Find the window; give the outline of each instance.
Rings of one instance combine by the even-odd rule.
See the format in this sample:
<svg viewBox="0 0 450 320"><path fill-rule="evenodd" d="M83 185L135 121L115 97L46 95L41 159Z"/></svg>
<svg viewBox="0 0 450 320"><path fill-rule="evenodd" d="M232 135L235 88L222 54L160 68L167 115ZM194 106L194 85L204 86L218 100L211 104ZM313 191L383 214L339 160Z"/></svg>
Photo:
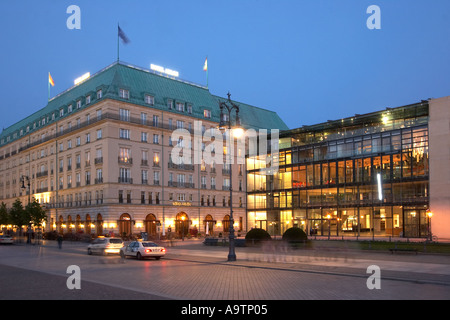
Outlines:
<svg viewBox="0 0 450 320"><path fill-rule="evenodd" d="M120 129L119 134L119 138L124 139L125 139L129 140L130 138L130 130L128 129Z"/></svg>
<svg viewBox="0 0 450 320"><path fill-rule="evenodd" d="M130 168L119 168L119 180L120 182L124 182L126 183L131 182L131 172Z"/></svg>
<svg viewBox="0 0 450 320"><path fill-rule="evenodd" d="M102 129L98 129L97 132L97 139L101 139L102 137Z"/></svg>
<svg viewBox="0 0 450 320"><path fill-rule="evenodd" d="M146 150L142 150L142 156L141 165L148 165L148 151Z"/></svg>
<svg viewBox="0 0 450 320"><path fill-rule="evenodd" d="M69 105L68 108L68 113L71 113L72 111L72 105ZM78 102L77 103L78 105Z"/></svg>
<svg viewBox="0 0 450 320"><path fill-rule="evenodd" d="M210 110L206 110L205 108L204 113L204 118L211 118L211 111Z"/></svg>
<svg viewBox="0 0 450 320"><path fill-rule="evenodd" d="M125 99L129 99L129 90L121 89L119 89L119 97Z"/></svg>
<svg viewBox="0 0 450 320"><path fill-rule="evenodd" d="M123 108L119 109L120 120L123 121L130 121L130 111L127 109L121 109Z"/></svg>
<svg viewBox="0 0 450 320"><path fill-rule="evenodd" d="M87 133L86 136L86 143L90 143L90 133Z"/></svg>
<svg viewBox="0 0 450 320"><path fill-rule="evenodd" d="M76 103L76 107L77 109L81 108L81 100L78 100Z"/></svg>
<svg viewBox="0 0 450 320"><path fill-rule="evenodd" d="M153 175L154 185L159 185L160 183L160 172L158 171L154 171Z"/></svg>
<svg viewBox="0 0 450 320"><path fill-rule="evenodd" d="M86 97L86 104L89 104L91 101L91 96L89 95L87 96Z"/></svg>
<svg viewBox="0 0 450 320"><path fill-rule="evenodd" d="M159 166L160 159L159 154L159 152L155 152L153 156L153 166Z"/></svg>
<svg viewBox="0 0 450 320"><path fill-rule="evenodd" d="M60 109L60 117L63 117L64 115L64 109L62 109L64 108Z"/></svg>
<svg viewBox="0 0 450 320"><path fill-rule="evenodd" d="M154 97L150 95L145 95L145 103L150 105L154 105Z"/></svg>
<svg viewBox="0 0 450 320"><path fill-rule="evenodd" d="M183 129L184 127L184 121L177 120L177 129Z"/></svg>
<svg viewBox="0 0 450 320"><path fill-rule="evenodd" d="M101 99L102 97L102 90L101 89L97 91L97 99Z"/></svg>
<svg viewBox="0 0 450 320"><path fill-rule="evenodd" d="M192 105L188 104L187 107L187 112L190 114L192 114Z"/></svg>
<svg viewBox="0 0 450 320"><path fill-rule="evenodd" d="M96 178L95 183L102 183L103 181L102 173L102 169L97 169L96 172Z"/></svg>
<svg viewBox="0 0 450 320"><path fill-rule="evenodd" d="M127 148L119 148L119 161L125 163L131 163L131 149Z"/></svg>
<svg viewBox="0 0 450 320"><path fill-rule="evenodd" d="M147 136L148 136L147 132L141 132L141 142L147 142Z"/></svg>
<svg viewBox="0 0 450 320"><path fill-rule="evenodd" d="M96 111L97 115L97 120L101 120L102 114L102 110L100 109Z"/></svg>
<svg viewBox="0 0 450 320"><path fill-rule="evenodd" d="M146 170L141 170L141 174L142 184L148 184L148 171Z"/></svg>
<svg viewBox="0 0 450 320"><path fill-rule="evenodd" d="M145 113L141 113L141 124L146 125L147 123L147 114Z"/></svg>
<svg viewBox="0 0 450 320"><path fill-rule="evenodd" d="M223 190L229 190L230 188L230 179L228 178L224 178L223 181Z"/></svg>
<svg viewBox="0 0 450 320"><path fill-rule="evenodd" d="M153 115L153 125L154 127L158 127L158 123L159 117L155 115Z"/></svg>
<svg viewBox="0 0 450 320"><path fill-rule="evenodd" d="M168 98L167 103L168 109L173 109L173 100L169 99Z"/></svg>
<svg viewBox="0 0 450 320"><path fill-rule="evenodd" d="M178 102L177 101L176 106L177 111L183 112L185 111L185 107L184 103Z"/></svg>

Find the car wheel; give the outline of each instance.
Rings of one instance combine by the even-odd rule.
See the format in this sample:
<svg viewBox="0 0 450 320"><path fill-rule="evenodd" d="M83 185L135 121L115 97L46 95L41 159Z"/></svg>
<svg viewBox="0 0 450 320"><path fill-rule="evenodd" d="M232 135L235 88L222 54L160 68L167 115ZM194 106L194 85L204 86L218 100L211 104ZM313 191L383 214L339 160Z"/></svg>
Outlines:
<svg viewBox="0 0 450 320"><path fill-rule="evenodd" d="M137 257L138 260L142 260L142 255L138 252L136 257Z"/></svg>
<svg viewBox="0 0 450 320"><path fill-rule="evenodd" d="M92 250L89 248L88 247L87 253L88 255L92 255Z"/></svg>
<svg viewBox="0 0 450 320"><path fill-rule="evenodd" d="M120 257L123 259L127 258L126 257L123 251L120 251Z"/></svg>

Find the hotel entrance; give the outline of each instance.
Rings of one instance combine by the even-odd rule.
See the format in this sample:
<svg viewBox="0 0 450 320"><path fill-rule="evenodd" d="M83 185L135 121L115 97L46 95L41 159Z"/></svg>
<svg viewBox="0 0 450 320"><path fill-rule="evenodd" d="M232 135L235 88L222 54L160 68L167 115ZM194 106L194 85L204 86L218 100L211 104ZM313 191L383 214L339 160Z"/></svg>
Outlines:
<svg viewBox="0 0 450 320"><path fill-rule="evenodd" d="M120 216L120 220L118 220L119 234L122 237L126 237L131 235L132 229L131 223L132 223L130 215L126 213L125 213Z"/></svg>
<svg viewBox="0 0 450 320"><path fill-rule="evenodd" d="M181 238L185 237L188 234L189 230L189 219L188 215L184 212L181 212L177 214L175 222L175 231L178 235Z"/></svg>

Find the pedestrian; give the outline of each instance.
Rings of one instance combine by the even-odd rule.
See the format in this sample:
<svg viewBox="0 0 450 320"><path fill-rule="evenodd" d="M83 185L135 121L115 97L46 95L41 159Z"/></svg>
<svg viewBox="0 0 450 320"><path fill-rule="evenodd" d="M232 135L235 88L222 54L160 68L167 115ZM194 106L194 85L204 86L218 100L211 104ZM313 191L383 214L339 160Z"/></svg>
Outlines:
<svg viewBox="0 0 450 320"><path fill-rule="evenodd" d="M59 249L63 249L62 248L63 237L60 235L59 234L57 240Z"/></svg>

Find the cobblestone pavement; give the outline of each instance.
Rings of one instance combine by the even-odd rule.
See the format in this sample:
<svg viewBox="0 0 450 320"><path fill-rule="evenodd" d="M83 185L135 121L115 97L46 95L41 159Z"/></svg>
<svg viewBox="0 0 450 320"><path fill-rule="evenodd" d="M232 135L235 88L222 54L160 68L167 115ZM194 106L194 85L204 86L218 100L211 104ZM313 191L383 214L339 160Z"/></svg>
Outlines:
<svg viewBox="0 0 450 320"><path fill-rule="evenodd" d="M110 297L127 299L132 296L124 292L141 293L145 299L160 298L198 300L256 300L379 299L450 299L450 256L397 254L339 250L291 250L281 247L245 248L236 248L237 262L227 262L228 247L208 247L194 241L186 241L167 247L167 256L159 261L153 260L139 261L132 259L123 260L116 256L87 256L86 251L86 244L74 243L64 243L62 251L58 249L55 243L49 242L41 246L19 245L0 247L0 265L25 269L47 274L68 277L66 270L69 265L78 265L81 270L81 276L83 283L117 289ZM367 273L369 265L378 265L381 271L381 289L368 290L367 281L371 274ZM41 290L55 290L55 286L63 286L57 290L66 290L64 282L55 283L49 282L47 287ZM88 297L88 288L86 284L80 291L85 290Z"/></svg>

